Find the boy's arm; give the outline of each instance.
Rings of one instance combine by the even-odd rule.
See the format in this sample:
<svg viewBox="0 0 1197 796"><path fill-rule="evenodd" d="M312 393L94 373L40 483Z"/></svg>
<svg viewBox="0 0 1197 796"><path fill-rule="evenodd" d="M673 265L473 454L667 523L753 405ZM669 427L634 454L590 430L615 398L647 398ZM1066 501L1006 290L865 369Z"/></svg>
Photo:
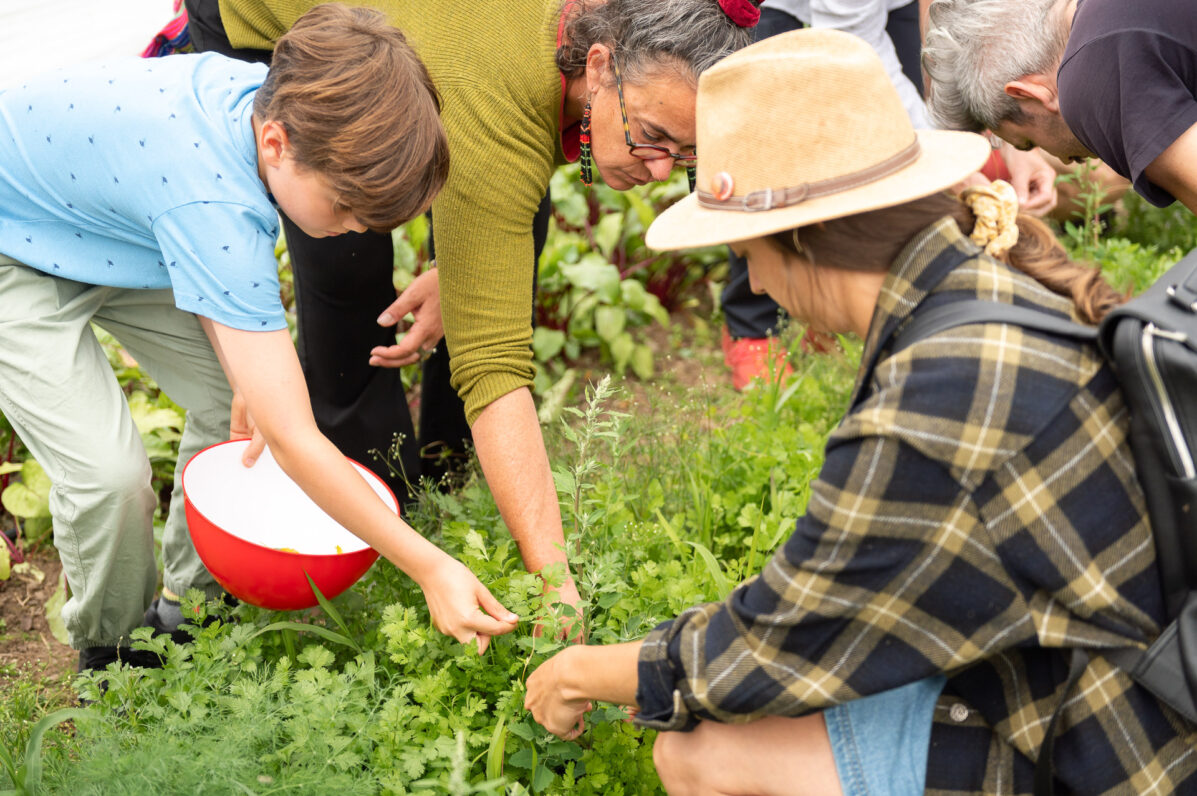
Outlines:
<svg viewBox="0 0 1197 796"><path fill-rule="evenodd" d="M337 448L318 430L310 406L306 384L290 336L286 330L264 332L242 331L200 318L233 387L239 393L279 466L331 517L372 546L421 586L437 629L465 643L478 636L480 649L485 649L490 636L510 632L517 618L498 603L470 570L420 535L386 506Z"/></svg>

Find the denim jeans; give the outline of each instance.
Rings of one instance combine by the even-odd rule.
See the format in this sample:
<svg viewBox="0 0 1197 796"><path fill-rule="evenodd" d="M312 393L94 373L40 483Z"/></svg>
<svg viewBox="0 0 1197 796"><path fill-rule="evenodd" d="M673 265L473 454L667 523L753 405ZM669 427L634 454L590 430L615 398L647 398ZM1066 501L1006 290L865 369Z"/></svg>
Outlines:
<svg viewBox="0 0 1197 796"><path fill-rule="evenodd" d="M895 689L836 706L823 712L843 792L847 796L915 796L924 792L933 710L945 683L945 677L935 676Z"/></svg>

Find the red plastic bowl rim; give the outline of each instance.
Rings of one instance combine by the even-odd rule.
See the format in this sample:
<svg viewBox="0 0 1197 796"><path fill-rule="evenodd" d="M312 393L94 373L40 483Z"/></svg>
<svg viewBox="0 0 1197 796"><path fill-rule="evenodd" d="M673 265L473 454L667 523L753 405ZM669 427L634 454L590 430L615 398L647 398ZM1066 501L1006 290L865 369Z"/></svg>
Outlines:
<svg viewBox="0 0 1197 796"><path fill-rule="evenodd" d="M245 444L249 440L237 439L224 441L207 446L194 454L184 466L180 483L183 491L185 501L210 527L215 528L230 536L259 549L285 553L292 555L319 557L343 557L370 551L377 555L377 551L363 540L364 548L340 553L302 553L274 548L259 544L224 528L210 519L187 495L186 481L187 471L195 459L208 450L231 444ZM384 488L394 505L387 508L393 508L397 517L402 516L398 500L389 486L383 479L364 465L345 455L345 459L361 468L358 472L364 477L372 478Z"/></svg>

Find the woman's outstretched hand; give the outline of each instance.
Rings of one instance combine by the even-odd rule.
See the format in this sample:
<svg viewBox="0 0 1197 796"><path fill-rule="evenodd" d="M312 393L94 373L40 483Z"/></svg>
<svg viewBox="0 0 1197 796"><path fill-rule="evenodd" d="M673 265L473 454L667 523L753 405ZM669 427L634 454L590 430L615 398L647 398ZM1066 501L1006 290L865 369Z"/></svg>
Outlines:
<svg viewBox="0 0 1197 796"><path fill-rule="evenodd" d="M585 714L592 709L594 700L636 708L636 694L638 682L638 662L642 640L605 645L579 645L567 647L550 658L529 676L526 682L525 708L531 712L534 719L552 733L565 740L572 740L583 732Z"/></svg>
<svg viewBox="0 0 1197 796"><path fill-rule="evenodd" d="M570 695L564 681L571 669L570 656L585 647L568 647L547 660L527 678L525 708L531 712L535 720L551 733L565 740L573 740L585 730L584 716L594 706L587 697Z"/></svg>
<svg viewBox="0 0 1197 796"><path fill-rule="evenodd" d="M501 605L468 567L447 554L442 554L434 565L421 574L417 581L421 587L435 627L441 632L467 644L477 639L479 653L485 652L492 636L505 634L514 629L519 617Z"/></svg>

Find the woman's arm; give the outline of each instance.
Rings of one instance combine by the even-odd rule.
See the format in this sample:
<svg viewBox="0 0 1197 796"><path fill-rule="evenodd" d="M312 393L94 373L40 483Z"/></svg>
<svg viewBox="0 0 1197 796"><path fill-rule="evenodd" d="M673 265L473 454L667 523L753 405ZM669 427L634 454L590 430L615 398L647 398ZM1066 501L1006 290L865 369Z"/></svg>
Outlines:
<svg viewBox="0 0 1197 796"><path fill-rule="evenodd" d="M525 708L532 712L534 719L551 732L567 740L577 737L584 729L584 715L596 700L622 705L636 706L637 668L642 641L635 641L605 646L575 646L566 648L546 661L527 678Z"/></svg>
<svg viewBox="0 0 1197 796"><path fill-rule="evenodd" d="M560 563L565 566L566 580L557 591L558 599L576 607L579 597L569 571L559 504L532 395L526 387L506 394L485 407L473 427L474 444L486 479L502 516L519 548L522 560L529 571L536 572L551 564Z"/></svg>
<svg viewBox="0 0 1197 796"><path fill-rule="evenodd" d="M420 535L388 508L334 445L316 427L300 365L288 331L258 332L236 330L207 319L201 319L234 389L239 392L264 439L280 466L318 506L415 580L422 588L437 629L466 643L477 636L483 650L490 636L510 632L517 618L501 606L470 570Z"/></svg>

